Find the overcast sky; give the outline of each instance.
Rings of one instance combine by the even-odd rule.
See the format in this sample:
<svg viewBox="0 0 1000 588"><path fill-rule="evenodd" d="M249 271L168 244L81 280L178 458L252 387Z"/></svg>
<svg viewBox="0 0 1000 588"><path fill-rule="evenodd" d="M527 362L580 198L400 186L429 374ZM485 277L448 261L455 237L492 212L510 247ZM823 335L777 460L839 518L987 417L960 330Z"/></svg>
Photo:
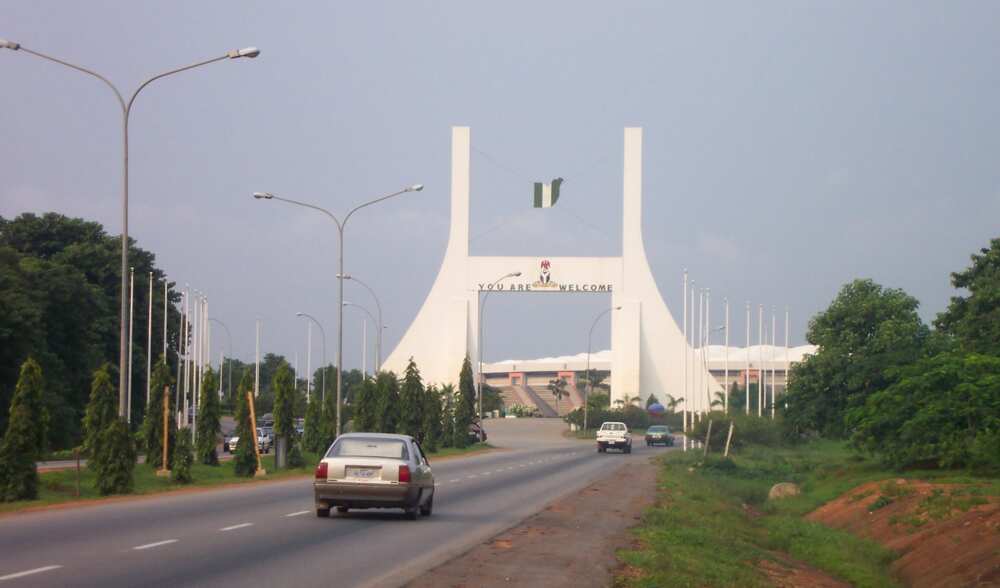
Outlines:
<svg viewBox="0 0 1000 588"><path fill-rule="evenodd" d="M644 233L650 264L668 305L679 321L682 267L713 293L713 317L722 317L722 298L733 300L733 342L742 345L744 301L791 309L792 344L803 343L808 318L828 305L842 284L863 276L918 297L923 318L931 321L952 296L948 273L967 267L970 255L1000 233L1000 51L1000 4L993 2L736 2L730 3L574 2L4 2L0 7L0 37L98 70L128 93L146 77L248 45L261 47L261 58L220 62L152 84L138 98L131 118L131 233L171 277L209 294L212 313L232 328L236 356L251 359L255 318L263 319L265 349L305 362L305 325L294 312L308 311L325 324L331 362L336 344L336 233L330 220L307 209L251 199L251 191L267 191L344 212L355 204L419 181L427 189L357 213L347 228L347 269L373 286L385 307L386 356L421 306L443 259L449 215L450 125L472 127L472 253L479 255L617 255L621 253L622 127L644 127ZM21 53L0 50L0 215L53 211L100 221L113 235L120 232L120 128L118 107L108 89L90 77ZM606 295L491 296L487 317L488 361L584 352L591 318L610 303ZM362 314L350 308L345 315L345 366L360 366ZM567 178L556 208L532 210L532 181ZM346 297L375 309L367 292L348 282ZM610 345L606 325L595 337L596 349ZM313 367L322 359L317 333Z"/></svg>

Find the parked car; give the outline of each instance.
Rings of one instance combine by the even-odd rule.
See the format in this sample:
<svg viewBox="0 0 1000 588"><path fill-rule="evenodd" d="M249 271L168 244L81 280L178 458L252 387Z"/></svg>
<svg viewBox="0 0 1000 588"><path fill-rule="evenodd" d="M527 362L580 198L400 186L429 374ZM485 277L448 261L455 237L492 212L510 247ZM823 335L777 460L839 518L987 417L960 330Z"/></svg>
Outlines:
<svg viewBox="0 0 1000 588"><path fill-rule="evenodd" d="M655 425L649 427L646 432L645 439L646 445L649 446L660 444L667 446L674 446L674 438L670 431L668 426L662 425Z"/></svg>
<svg viewBox="0 0 1000 588"><path fill-rule="evenodd" d="M619 422L604 422L596 434L597 452L605 452L609 449L619 449L625 453L631 453L632 445L632 441L631 436L625 423Z"/></svg>
<svg viewBox="0 0 1000 588"><path fill-rule="evenodd" d="M470 442L473 443L478 443L485 442L488 436L485 430L479 422L474 422L469 425L468 433Z"/></svg>
<svg viewBox="0 0 1000 588"><path fill-rule="evenodd" d="M428 516L432 513L434 494L434 478L431 468L418 443L411 436L379 433L349 433L341 436L333 443L315 469L314 492L316 513L318 517L327 517L334 506L342 514L353 508L402 508L409 519L414 520L420 515Z"/></svg>

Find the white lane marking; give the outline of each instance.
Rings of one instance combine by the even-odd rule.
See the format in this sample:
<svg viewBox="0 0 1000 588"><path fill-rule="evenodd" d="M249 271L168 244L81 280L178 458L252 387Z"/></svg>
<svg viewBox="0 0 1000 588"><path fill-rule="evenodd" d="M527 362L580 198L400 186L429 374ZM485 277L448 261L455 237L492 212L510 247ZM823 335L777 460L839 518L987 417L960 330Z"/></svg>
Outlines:
<svg viewBox="0 0 1000 588"><path fill-rule="evenodd" d="M519 467L526 467L526 464L522 464L524 463L520 464L519 463Z"/></svg>
<svg viewBox="0 0 1000 588"><path fill-rule="evenodd" d="M292 517L304 515L309 513L311 511L305 510L301 511L290 513L283 516L287 517Z"/></svg>
<svg viewBox="0 0 1000 588"><path fill-rule="evenodd" d="M220 529L218 530L224 532L252 526L253 526L253 523L243 523L226 527Z"/></svg>
<svg viewBox="0 0 1000 588"><path fill-rule="evenodd" d="M136 546L131 549L135 550L143 550L152 548L173 543L177 542L177 539L170 539L161 541L142 545Z"/></svg>
<svg viewBox="0 0 1000 588"><path fill-rule="evenodd" d="M52 570L62 568L62 565L50 565L42 567L6 575L0 577L0 581L4 581Z"/></svg>
<svg viewBox="0 0 1000 588"><path fill-rule="evenodd" d="M481 474L485 476L491 475L492 472L486 471Z"/></svg>
<svg viewBox="0 0 1000 588"><path fill-rule="evenodd" d="M462 480L458 479L448 480L449 483L458 483Z"/></svg>
<svg viewBox="0 0 1000 588"><path fill-rule="evenodd" d="M476 478L477 476L477 474L473 474L466 476L466 478Z"/></svg>

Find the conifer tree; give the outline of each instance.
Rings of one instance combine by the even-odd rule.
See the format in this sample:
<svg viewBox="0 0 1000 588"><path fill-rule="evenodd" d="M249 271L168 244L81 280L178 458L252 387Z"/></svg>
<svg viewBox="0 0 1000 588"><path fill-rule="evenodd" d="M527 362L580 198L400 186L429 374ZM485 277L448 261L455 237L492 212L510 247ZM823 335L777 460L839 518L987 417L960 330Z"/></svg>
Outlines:
<svg viewBox="0 0 1000 588"><path fill-rule="evenodd" d="M463 448L469 446L469 437L468 433L469 427L475 420L475 390L470 359L467 355L463 362L460 374L458 396L455 408L455 418L454 443L455 447Z"/></svg>
<svg viewBox="0 0 1000 588"><path fill-rule="evenodd" d="M379 394L374 379L370 378L366 378L362 383L356 396L354 415L354 430L368 432L381 432L376 429L378 419L377 415L379 400Z"/></svg>
<svg viewBox="0 0 1000 588"><path fill-rule="evenodd" d="M217 389L218 383L211 367L207 367L202 380L196 431L196 460L203 464L216 466L219 462L216 449L221 429L221 407Z"/></svg>
<svg viewBox="0 0 1000 588"><path fill-rule="evenodd" d="M134 439L124 418L114 417L98 435L91 460L97 473L96 486L101 495L120 494L131 493L133 486L133 475L137 454Z"/></svg>
<svg viewBox="0 0 1000 588"><path fill-rule="evenodd" d="M327 397L323 405L323 421L324 447L329 447L336 438L337 407L336 402L336 396L335 392L328 391Z"/></svg>
<svg viewBox="0 0 1000 588"><path fill-rule="evenodd" d="M411 356L406 368L399 396L399 423L398 432L405 435L409 435L422 444L424 435L422 430L423 420L422 416L424 399L424 389L419 370Z"/></svg>
<svg viewBox="0 0 1000 588"><path fill-rule="evenodd" d="M423 437L421 441L422 447L428 452L437 452L442 434L442 397L436 386L431 385L426 388L423 397L423 403L422 412L423 420L422 429Z"/></svg>
<svg viewBox="0 0 1000 588"><path fill-rule="evenodd" d="M117 416L117 394L111 379L115 369L110 363L105 363L94 373L91 388L91 392L84 419L84 441L83 445L84 453L92 457L94 457L99 435Z"/></svg>
<svg viewBox="0 0 1000 588"><path fill-rule="evenodd" d="M147 406L142 427L142 435L144 444L146 448L146 464L154 468L163 467L162 443L163 433L163 416L164 390L169 394L169 388L173 383L170 370L162 355L151 375L150 394L150 401ZM168 418L168 448L167 465L171 461L176 439L176 418Z"/></svg>
<svg viewBox="0 0 1000 588"><path fill-rule="evenodd" d="M185 427L178 431L178 441L177 446L174 452L171 468L171 479L177 483L186 484L193 481L191 469L195 458L191 438L191 432L189 428Z"/></svg>
<svg viewBox="0 0 1000 588"><path fill-rule="evenodd" d="M395 374L391 372L380 372L376 379L376 385L378 400L376 416L376 431L386 433L396 433L398 428L400 407L399 384Z"/></svg>
<svg viewBox="0 0 1000 588"><path fill-rule="evenodd" d="M48 421L48 414L43 402L44 382L40 365L32 358L28 358L22 365L11 403L7 427L0 445L0 500L9 501L37 498L38 475L35 462L41 458L46 444Z"/></svg>
<svg viewBox="0 0 1000 588"><path fill-rule="evenodd" d="M239 438L235 449L231 449L234 453L234 470L236 475L242 477L252 477L256 473L257 465L256 452L254 446L256 442L256 432L255 427L251 420L251 416L247 397L247 393L253 390L253 374L248 367L244 372L238 385L234 416L236 426L234 435Z"/></svg>
<svg viewBox="0 0 1000 588"><path fill-rule="evenodd" d="M313 394L310 399L307 405L305 415L304 431L302 443L305 450L314 453L322 452L325 448L325 425L322 413L322 404L319 394Z"/></svg>
<svg viewBox="0 0 1000 588"><path fill-rule="evenodd" d="M454 411L456 396L455 387L450 384L446 384L442 389L440 393L443 401L442 414L441 446L446 448L454 446L454 433L455 429L454 422Z"/></svg>
<svg viewBox="0 0 1000 588"><path fill-rule="evenodd" d="M271 387L274 392L274 404L273 411L275 436L284 437L291 441L294 433L294 388L292 372L287 363L283 362L277 369L273 378Z"/></svg>

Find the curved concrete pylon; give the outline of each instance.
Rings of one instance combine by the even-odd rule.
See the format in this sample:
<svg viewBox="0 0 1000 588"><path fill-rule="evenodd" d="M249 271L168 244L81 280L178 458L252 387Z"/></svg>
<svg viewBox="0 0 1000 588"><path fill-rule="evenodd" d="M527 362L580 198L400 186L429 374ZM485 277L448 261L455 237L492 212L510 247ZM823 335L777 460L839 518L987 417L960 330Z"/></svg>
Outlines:
<svg viewBox="0 0 1000 588"><path fill-rule="evenodd" d="M685 387L683 361L694 356L659 292L647 261L642 236L642 128L625 128L624 177L623 253L621 257L510 257L469 255L470 135L469 127L452 127L451 226L445 256L433 286L412 324L382 366L401 374L409 358L413 356L426 382L457 384L462 360L467 354L478 369L478 345L479 297L499 277L518 270L522 276L502 282L497 293L541 292L582 295L590 293L611 294L612 306L622 308L611 313L612 351L611 387L612 400L642 398L654 393L662 402L666 394L685 398L686 409L707 409L710 396L722 389L700 365L688 371L702 370L702 390L696 395L691 384Z"/></svg>

